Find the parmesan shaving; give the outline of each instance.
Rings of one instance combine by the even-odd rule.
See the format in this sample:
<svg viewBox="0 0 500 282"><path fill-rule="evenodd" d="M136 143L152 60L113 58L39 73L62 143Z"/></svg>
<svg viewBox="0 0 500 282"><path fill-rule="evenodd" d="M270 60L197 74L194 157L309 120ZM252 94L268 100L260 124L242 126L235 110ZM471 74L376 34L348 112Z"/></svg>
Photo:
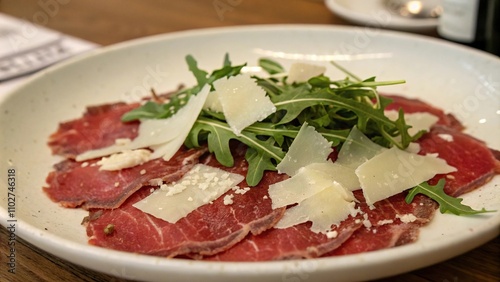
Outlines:
<svg viewBox="0 0 500 282"><path fill-rule="evenodd" d="M287 206L292 204L299 203L317 193L332 185L332 182L330 177L324 173L307 167L305 167L300 169L298 173L292 177L283 181L273 184L269 186L269 196L272 201L272 208L275 209L281 207Z"/></svg>
<svg viewBox="0 0 500 282"><path fill-rule="evenodd" d="M135 204L133 206L153 216L171 223L176 222L198 208L215 200L228 191L243 180L244 176L233 173L229 173L223 170L202 164L197 164L177 182L172 184L164 184L161 188ZM224 203L229 203L232 198L227 198Z"/></svg>
<svg viewBox="0 0 500 282"><path fill-rule="evenodd" d="M338 157L336 163L354 169L358 168L361 164L372 158L377 155L381 152L387 149L377 144L372 141L361 132L357 127L353 127L348 137L342 146L341 150L339 152Z"/></svg>
<svg viewBox="0 0 500 282"><path fill-rule="evenodd" d="M311 231L318 233L323 233L327 234L331 229L333 225L338 225L350 215L353 203L355 202L347 201L344 199L345 189L338 184L334 184L301 202L297 205L286 210L283 218L274 227L280 229L286 228L309 221L312 221Z"/></svg>
<svg viewBox="0 0 500 282"><path fill-rule="evenodd" d="M289 70L287 81L288 83L301 82L305 82L309 80L310 78L323 74L326 70L325 66L321 66L305 63L296 63L292 64Z"/></svg>
<svg viewBox="0 0 500 282"><path fill-rule="evenodd" d="M309 126L306 121L304 123L290 146L288 151L282 161L277 166L278 171L281 173L285 173L291 176L295 175L299 169L313 163L326 163L328 157L333 150L330 142L317 132L313 126Z"/></svg>
<svg viewBox="0 0 500 282"><path fill-rule="evenodd" d="M261 87L247 74L242 74L217 80L213 83L216 93L211 95L217 95L225 117L228 124L236 135L240 135L241 131L248 126L256 122L264 119L268 116L276 111L276 108L267 95L266 97L266 91Z"/></svg>
<svg viewBox="0 0 500 282"><path fill-rule="evenodd" d="M444 174L456 171L456 168L450 166L442 159L431 156L424 156L407 152L394 147L374 157L357 168L355 172L359 179L367 204L371 205L380 200L384 199L420 184L421 183L428 180L438 174Z"/></svg>

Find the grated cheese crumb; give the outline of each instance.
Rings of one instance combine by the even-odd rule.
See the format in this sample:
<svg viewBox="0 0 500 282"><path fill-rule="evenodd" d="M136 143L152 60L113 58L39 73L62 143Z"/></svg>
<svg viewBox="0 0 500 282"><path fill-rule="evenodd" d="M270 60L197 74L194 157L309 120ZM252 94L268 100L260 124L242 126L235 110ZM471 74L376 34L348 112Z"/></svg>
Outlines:
<svg viewBox="0 0 500 282"><path fill-rule="evenodd" d="M117 187L121 184L119 182L115 182L114 185L116 187Z"/></svg>
<svg viewBox="0 0 500 282"><path fill-rule="evenodd" d="M368 220L363 220L363 225L367 228L371 228L372 226L371 222Z"/></svg>
<svg viewBox="0 0 500 282"><path fill-rule="evenodd" d="M88 162L83 162L81 165L82 168L84 168L90 165L89 164Z"/></svg>
<svg viewBox="0 0 500 282"><path fill-rule="evenodd" d="M115 140L115 144L121 146L126 145L132 142L131 139L127 138L118 138Z"/></svg>
<svg viewBox="0 0 500 282"><path fill-rule="evenodd" d="M142 175L146 174L146 170L144 169L143 168L140 172L141 176Z"/></svg>
<svg viewBox="0 0 500 282"><path fill-rule="evenodd" d="M350 214L353 218L354 217L358 214L363 212L361 210L359 207L357 209L356 206L355 202L353 202L349 204Z"/></svg>
<svg viewBox="0 0 500 282"><path fill-rule="evenodd" d="M388 224L392 224L394 221L391 219L387 219L383 220L379 220L377 223L378 226Z"/></svg>
<svg viewBox="0 0 500 282"><path fill-rule="evenodd" d="M448 142L453 142L453 140L454 140L452 135L448 134L438 134L438 138L439 137L444 140Z"/></svg>
<svg viewBox="0 0 500 282"><path fill-rule="evenodd" d="M114 171L132 167L142 164L148 161L150 157L151 153L150 151L143 149L139 149L137 150L126 150L122 152L111 155L107 157L103 157L97 164L101 165L100 170Z"/></svg>
<svg viewBox="0 0 500 282"><path fill-rule="evenodd" d="M188 187L183 183L178 183L172 186L168 187L168 192L164 195L167 196L171 196L180 193L186 189Z"/></svg>
<svg viewBox="0 0 500 282"><path fill-rule="evenodd" d="M231 189L236 192L234 193L237 194L243 195L248 191L250 190L250 187L247 187L241 188L237 186L236 186Z"/></svg>
<svg viewBox="0 0 500 282"><path fill-rule="evenodd" d="M326 233L327 238L332 239L337 237L338 236L338 232L336 231L330 231Z"/></svg>
<svg viewBox="0 0 500 282"><path fill-rule="evenodd" d="M156 178L149 180L148 183L150 186L161 186L163 184L163 180L160 178Z"/></svg>
<svg viewBox="0 0 500 282"><path fill-rule="evenodd" d="M229 205L233 204L233 200L234 194L229 194L225 196L224 199L224 205Z"/></svg>
<svg viewBox="0 0 500 282"><path fill-rule="evenodd" d="M405 214L403 215L396 215L396 218L398 218L402 221L401 222L405 223L409 223L413 222L417 220L417 217L415 215L411 214Z"/></svg>
<svg viewBox="0 0 500 282"><path fill-rule="evenodd" d="M366 228L370 228L372 227L372 223L371 222L368 218L368 214L364 213L366 214L363 214L363 219L364 217L363 224Z"/></svg>

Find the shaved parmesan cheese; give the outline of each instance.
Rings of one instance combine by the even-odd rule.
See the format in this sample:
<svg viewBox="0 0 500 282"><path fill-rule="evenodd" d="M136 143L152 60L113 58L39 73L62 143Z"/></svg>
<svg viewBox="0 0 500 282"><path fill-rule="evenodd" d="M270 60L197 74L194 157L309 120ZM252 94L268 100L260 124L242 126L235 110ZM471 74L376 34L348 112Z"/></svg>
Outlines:
<svg viewBox="0 0 500 282"><path fill-rule="evenodd" d="M372 158L381 152L387 149L373 142L360 131L357 127L353 127L348 137L342 146L341 151L340 149L336 163L354 169L356 169L360 165L368 160Z"/></svg>
<svg viewBox="0 0 500 282"><path fill-rule="evenodd" d="M108 157L105 157L96 163L100 166L99 170L105 170L112 171L119 170L136 166L136 165L140 165L148 161L150 157L151 153L149 150L143 149L136 150L128 150L118 153L112 155Z"/></svg>
<svg viewBox="0 0 500 282"><path fill-rule="evenodd" d="M279 173L285 173L291 176L295 175L299 169L313 163L322 163L326 162L329 155L333 150L330 142L317 132L313 126L309 126L305 121L292 143L288 151L282 161L277 166Z"/></svg>
<svg viewBox="0 0 500 282"><path fill-rule="evenodd" d="M256 122L264 119L276 111L276 108L267 95L263 88L257 85L256 81L251 78L249 74L241 74L239 75L220 79L215 81L213 85L223 110L224 115L228 124L236 135L240 135L241 131L248 126Z"/></svg>
<svg viewBox="0 0 500 282"><path fill-rule="evenodd" d="M338 225L350 215L351 211L354 207L354 201L347 201L344 199L345 189L338 184L334 184L321 191L296 205L286 210L283 218L273 227L280 229L286 228L305 222L310 221L312 222L311 231L318 233L326 233L330 231L333 225Z"/></svg>
<svg viewBox="0 0 500 282"><path fill-rule="evenodd" d="M360 185L358 177L355 173L355 170L349 167L344 166L337 163L327 162L323 163L315 163L308 166L311 169L317 170L322 172L329 176L332 181L339 183L343 187L349 191L352 191L360 189Z"/></svg>
<svg viewBox="0 0 500 282"><path fill-rule="evenodd" d="M432 125L434 125L439 119L438 117L427 112L417 112L413 113L404 113L404 119L406 124L412 126L408 131L409 135L414 135L420 131L424 130L428 131ZM398 111L393 110L389 110L384 112L385 116L394 121L398 119Z"/></svg>
<svg viewBox="0 0 500 282"><path fill-rule="evenodd" d="M301 169L292 177L283 181L273 184L269 186L269 196L272 201L272 208L274 209L292 204L299 203L317 193L332 185L332 181L330 177L324 173L307 167Z"/></svg>
<svg viewBox="0 0 500 282"><path fill-rule="evenodd" d="M201 164L197 164L176 183L165 185L151 194L147 197L136 203L133 206L153 216L171 223L176 222L198 208L218 198L243 180L244 176L238 174L230 173L220 169Z"/></svg>
<svg viewBox="0 0 500 282"><path fill-rule="evenodd" d="M309 80L311 78L322 74L326 71L326 67L304 63L295 63L290 66L288 77L287 80L288 83L301 82L305 82Z"/></svg>
<svg viewBox="0 0 500 282"><path fill-rule="evenodd" d="M376 202L394 195L428 180L438 174L444 174L456 171L456 168L450 166L442 159L431 156L423 156L407 152L394 147L383 152L364 163L356 169L355 173L359 178L367 204L371 205Z"/></svg>
<svg viewBox="0 0 500 282"><path fill-rule="evenodd" d="M205 109L206 109L217 112L223 112L223 109L219 99L219 97L215 91L211 91L208 95L203 107Z"/></svg>
<svg viewBox="0 0 500 282"><path fill-rule="evenodd" d="M152 147L154 151L150 158L154 159L162 156L167 160L178 150L187 136L198 116L204 104L211 86L206 85L196 96L192 96L186 105L179 110L175 115L167 119L154 119L142 120L139 126L138 135L135 139L127 143L118 143L105 148L88 151L77 156L75 160L81 161L113 154L127 150Z"/></svg>
<svg viewBox="0 0 500 282"><path fill-rule="evenodd" d="M408 147L404 150L410 153L415 153L416 155L419 151L420 153L421 147L419 143L417 143L411 142L413 143L409 143Z"/></svg>
<svg viewBox="0 0 500 282"><path fill-rule="evenodd" d="M336 176L336 180L340 183L347 189L351 191L358 190L361 186L358 176L356 175L355 171L360 165L387 149L373 142L360 131L357 127L353 127L348 137L339 152L338 157L331 172Z"/></svg>

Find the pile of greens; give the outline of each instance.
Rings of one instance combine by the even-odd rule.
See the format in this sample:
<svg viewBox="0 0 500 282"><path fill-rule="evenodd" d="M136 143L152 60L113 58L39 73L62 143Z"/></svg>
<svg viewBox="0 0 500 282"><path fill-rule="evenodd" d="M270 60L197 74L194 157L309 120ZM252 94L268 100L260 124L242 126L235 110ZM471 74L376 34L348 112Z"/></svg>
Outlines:
<svg viewBox="0 0 500 282"><path fill-rule="evenodd" d="M251 186L258 185L266 170L275 171L277 165L283 158L304 121L313 127L335 146L339 147L346 139L351 129L355 126L374 142L385 147L395 146L404 150L412 141L416 141L425 132L421 131L412 136L408 132L410 126L405 123L403 110L399 111L398 119L393 121L384 116L384 110L391 100L378 94L376 87L404 83L404 80L379 82L373 77L363 80L332 62L332 64L344 72L346 77L340 80L331 80L328 76L320 75L301 83L288 83L285 69L277 62L267 59L259 59L259 66L269 74L265 77L252 76L260 87L264 89L278 110L263 121L254 123L243 130L240 135L234 134L222 113L203 109L185 141L187 147L198 147L206 143L210 151L223 166L232 167L234 162L229 143L233 138L249 146L245 156L249 166L245 181ZM206 85L211 85L217 79L238 75L247 64L233 66L227 53L222 67L210 73L199 68L196 60L190 55L186 56L186 61L197 82L195 86L177 91L164 103L149 101L140 107L125 114L121 120L125 122L143 119L153 119L168 118L174 114ZM422 183L411 190L406 200L410 203L416 193L422 193L437 201L441 207L441 211L457 214L475 214L486 210L476 211L461 204L461 200L446 195L443 190L444 183L440 182L435 186Z"/></svg>

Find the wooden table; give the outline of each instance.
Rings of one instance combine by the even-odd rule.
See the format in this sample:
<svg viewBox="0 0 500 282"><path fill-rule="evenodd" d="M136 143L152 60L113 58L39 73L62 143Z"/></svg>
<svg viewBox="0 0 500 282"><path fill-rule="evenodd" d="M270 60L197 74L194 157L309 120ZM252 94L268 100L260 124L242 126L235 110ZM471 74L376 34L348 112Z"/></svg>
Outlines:
<svg viewBox="0 0 500 282"><path fill-rule="evenodd" d="M49 28L103 45L107 45L131 39L150 35L198 28L258 24L298 23L344 25L351 25L330 12L322 1L314 0L212 0L198 1L192 0L176 1L144 0L140 1L126 0L89 0L81 1L59 0L42 0L38 1L20 0L0 0L0 12L8 14L43 25ZM81 267L47 253L19 238L17 246L18 263L16 275L9 275L5 269L7 248L6 241L8 234L6 228L0 227L1 254L0 281L125 281L125 280ZM451 282L472 281L498 281L500 277L500 242L498 237L485 245L460 256L436 265L394 277L387 278L380 281L447 281ZM428 31L425 35L436 36L436 31Z"/></svg>

